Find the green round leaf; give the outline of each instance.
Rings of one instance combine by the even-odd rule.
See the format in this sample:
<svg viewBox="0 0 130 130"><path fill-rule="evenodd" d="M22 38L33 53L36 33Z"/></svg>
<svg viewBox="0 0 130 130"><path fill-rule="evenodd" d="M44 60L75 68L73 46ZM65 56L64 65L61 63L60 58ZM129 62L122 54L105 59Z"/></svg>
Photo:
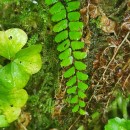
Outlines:
<svg viewBox="0 0 130 130"><path fill-rule="evenodd" d="M15 88L19 89L25 87L25 86L27 83L30 77L31 76L27 73L25 71L23 68L14 62L13 62L9 64L0 69L0 84L4 86L4 87L8 89Z"/></svg>
<svg viewBox="0 0 130 130"><path fill-rule="evenodd" d="M8 107L4 109L4 113L2 114L4 114L6 118L8 123L10 123L17 119L21 112L21 109L16 107L10 107L12 106Z"/></svg>
<svg viewBox="0 0 130 130"><path fill-rule="evenodd" d="M28 98L28 96L27 92L23 89L18 90L12 89L13 90L9 91L9 93L7 97L9 103L15 107L23 107L25 104Z"/></svg>
<svg viewBox="0 0 130 130"><path fill-rule="evenodd" d="M121 119L117 117L109 120L107 125L105 126L105 130L129 130L130 128L130 120Z"/></svg>
<svg viewBox="0 0 130 130"><path fill-rule="evenodd" d="M82 126L84 125L80 126L77 130L85 130L84 126Z"/></svg>
<svg viewBox="0 0 130 130"><path fill-rule="evenodd" d="M8 59L12 59L19 50L26 44L27 40L27 35L23 30L16 28L11 28L13 29L9 29L4 32L5 31L0 31L0 55Z"/></svg>
<svg viewBox="0 0 130 130"><path fill-rule="evenodd" d="M23 107L25 104L28 98L28 96L27 92L23 89L15 89L17 88L13 89L9 89L11 90L5 89L5 87L0 86L0 109L4 109L5 106Z"/></svg>
<svg viewBox="0 0 130 130"><path fill-rule="evenodd" d="M7 127L9 125L7 121L5 116L4 115L0 115L0 127Z"/></svg>
<svg viewBox="0 0 130 130"><path fill-rule="evenodd" d="M32 74L36 73L41 69L42 63L41 57L40 54L39 54L42 48L41 49L41 45L33 45L35 46L31 46L27 48L23 49L16 54L14 62L16 63L24 69L27 73Z"/></svg>

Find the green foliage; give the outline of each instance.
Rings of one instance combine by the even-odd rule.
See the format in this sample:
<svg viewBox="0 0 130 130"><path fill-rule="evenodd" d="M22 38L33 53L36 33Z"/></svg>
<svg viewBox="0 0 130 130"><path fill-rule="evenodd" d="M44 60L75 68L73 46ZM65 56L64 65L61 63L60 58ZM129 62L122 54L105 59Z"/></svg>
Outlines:
<svg viewBox="0 0 130 130"><path fill-rule="evenodd" d="M10 59L14 57L17 52L25 45L27 41L27 37L26 33L23 33L25 32L19 29L10 29L4 32L2 31L0 31L0 44L1 42L0 51L0 55L10 60Z"/></svg>
<svg viewBox="0 0 130 130"><path fill-rule="evenodd" d="M83 29L83 23L81 22L69 22L69 29L72 31L79 31Z"/></svg>
<svg viewBox="0 0 130 130"><path fill-rule="evenodd" d="M8 64L0 68L0 127L5 127L9 125L9 123L10 123L17 119L21 112L21 106L22 108L25 104L28 98L28 96L27 92L23 89L27 83L31 75L38 72L41 68L42 63L40 54L39 54L41 50L41 45L34 45L24 49L20 49L26 44L27 40L27 36L25 32L20 29L16 28L12 28L14 29L9 29L6 31L0 31L0 45L1 43L0 51L0 55L9 60Z"/></svg>
<svg viewBox="0 0 130 130"><path fill-rule="evenodd" d="M59 59L62 60L68 58L71 54L71 48L69 48L67 49L59 55Z"/></svg>
<svg viewBox="0 0 130 130"><path fill-rule="evenodd" d="M69 57L68 57L61 62L61 67L66 67L72 64L73 60L73 57L71 56Z"/></svg>
<svg viewBox="0 0 130 130"><path fill-rule="evenodd" d="M65 9L62 3L60 2L58 2L55 4L50 8L50 12L52 15L57 13L61 11L63 9Z"/></svg>
<svg viewBox="0 0 130 130"><path fill-rule="evenodd" d="M75 63L74 64L76 69L79 70L85 70L86 68L86 64L82 63L84 62L79 61L75 61Z"/></svg>
<svg viewBox="0 0 130 130"><path fill-rule="evenodd" d="M77 87L78 86L74 86L72 87L71 87L67 89L67 93L70 94L74 93L75 95Z"/></svg>
<svg viewBox="0 0 130 130"><path fill-rule="evenodd" d="M76 76L72 76L74 77L70 78L66 84L67 86L71 86L75 84L76 82Z"/></svg>
<svg viewBox="0 0 130 130"><path fill-rule="evenodd" d="M84 125L80 126L77 130L85 130L84 126L82 126Z"/></svg>
<svg viewBox="0 0 130 130"><path fill-rule="evenodd" d="M111 118L119 116L121 116L125 119L128 119L129 115L128 108L130 101L130 96L127 97L127 98L119 91L117 91L116 93L115 91L116 97L114 101L111 101L113 102L109 105L108 110L111 114ZM120 111L120 115L118 114Z"/></svg>
<svg viewBox="0 0 130 130"><path fill-rule="evenodd" d="M44 65L40 71L32 76L31 77L25 89L26 89L29 95L28 100L25 107L22 107L22 112L28 112L31 114L32 118L27 128L29 130L37 129L40 130L47 130L53 127L54 128L61 128L61 124L57 121L57 119L52 120L51 114L54 103L54 93L56 89L58 89L59 84L58 83L58 78L59 62L57 58L57 55L56 44L52 44L53 42L52 26L51 24L49 12L48 8L45 4L44 0L1 0L0 3L0 7L1 11L0 12L1 16L0 21L1 26L1 30L4 30L15 27L20 28L25 31L28 35L29 39L27 43L24 47L30 46L32 45L41 44L43 47L43 51L39 53L42 55L43 62ZM16 127L17 121L13 122L15 123L11 123L9 127L3 129L8 130L13 130L17 129ZM9 61L4 59L6 58L0 57L0 64L3 66ZM70 118L66 123L67 125L67 123L74 118ZM65 125L63 129L64 129L68 126L66 125ZM17 3L14 1L18 1ZM9 2L4 2L7 1Z"/></svg>
<svg viewBox="0 0 130 130"><path fill-rule="evenodd" d="M82 32L80 32L70 31L69 34L70 39L73 40L80 40L82 36Z"/></svg>
<svg viewBox="0 0 130 130"><path fill-rule="evenodd" d="M55 32L59 32L67 28L67 20L63 20L61 21L54 26L53 31Z"/></svg>
<svg viewBox="0 0 130 130"><path fill-rule="evenodd" d="M71 44L72 49L74 50L78 50L84 48L84 42L76 41L72 41Z"/></svg>
<svg viewBox="0 0 130 130"><path fill-rule="evenodd" d="M66 9L62 10L59 12L53 15L51 19L53 22L57 22L61 20L66 18L66 10L64 10Z"/></svg>
<svg viewBox="0 0 130 130"><path fill-rule="evenodd" d="M73 53L75 59L80 60L86 58L87 54L85 53L87 52L75 51Z"/></svg>
<svg viewBox="0 0 130 130"><path fill-rule="evenodd" d="M78 1L75 1L71 2L67 2L67 12L69 12L77 10L80 6L80 2Z"/></svg>
<svg viewBox="0 0 130 130"><path fill-rule="evenodd" d="M80 17L80 13L78 12L70 12L69 14L68 12L68 17L69 21L79 21Z"/></svg>
<svg viewBox="0 0 130 130"><path fill-rule="evenodd" d="M68 78L75 74L75 67L73 67L69 68L64 74L64 77L67 78Z"/></svg>
<svg viewBox="0 0 130 130"><path fill-rule="evenodd" d="M27 45L29 46L33 45L37 42L38 38L38 34L37 33L35 34L28 40Z"/></svg>
<svg viewBox="0 0 130 130"><path fill-rule="evenodd" d="M52 5L50 8L50 12L52 16L51 19L54 22L58 22L54 25L53 30L53 31L57 33L54 40L55 40L56 43L58 43L57 50L61 53L59 54L59 58L61 61L61 67L64 67L66 71L64 73L64 78L67 78L66 85L68 87L67 92L70 96L69 103L72 103L74 106L72 110L72 112L78 112L82 115L86 114L87 113L83 110L85 106L84 98L86 97L85 92L85 91L88 87L86 83L82 81L86 81L88 79L88 75L83 73L82 70L83 72L86 68L86 64L83 63L83 59L85 59L87 55L86 52L83 52L84 44L84 43L80 41L82 36L83 24L82 22L79 22L80 17L80 13L76 10L78 10L80 6L80 2L78 1L64 0L61 2L55 1L55 0L50 2L50 0L46 0L47 5Z"/></svg>
<svg viewBox="0 0 130 130"><path fill-rule="evenodd" d="M61 52L65 50L70 46L70 42L68 38L67 40L63 41L62 43L57 46L57 50Z"/></svg>
<svg viewBox="0 0 130 130"><path fill-rule="evenodd" d="M67 37L68 39L68 31L66 30L64 31L63 31L56 35L55 40L57 43L58 43L66 39Z"/></svg>
<svg viewBox="0 0 130 130"><path fill-rule="evenodd" d="M130 128L130 120L121 119L117 117L113 119L111 119L109 120L107 125L105 126L105 130L129 130Z"/></svg>
<svg viewBox="0 0 130 130"><path fill-rule="evenodd" d="M56 59L57 55L57 51L55 50L56 46L50 42L50 38L53 37L48 35L48 37L43 45L43 51L41 52L43 61L43 65L44 64L41 69L38 73L32 76L26 88L26 89L29 94L29 99L28 99L26 111L28 111L31 113L32 117L32 119L28 127L26 128L29 130L36 130L34 129L43 130L47 130L51 128L59 128L61 127L57 120L56 119L52 119L52 110L54 107L55 100L54 97L54 92L58 89L58 73L59 65L57 65L58 63L58 59ZM52 38L51 40L53 40ZM66 127L65 125L64 127Z"/></svg>
<svg viewBox="0 0 130 130"><path fill-rule="evenodd" d="M46 4L49 5L53 4L59 1L57 0L45 0Z"/></svg>

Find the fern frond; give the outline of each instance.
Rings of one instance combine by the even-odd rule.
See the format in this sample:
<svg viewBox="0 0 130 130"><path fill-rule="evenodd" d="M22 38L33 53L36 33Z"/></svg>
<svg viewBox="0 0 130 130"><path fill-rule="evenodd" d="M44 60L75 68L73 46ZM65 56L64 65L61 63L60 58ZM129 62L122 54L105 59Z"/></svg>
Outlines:
<svg viewBox="0 0 130 130"><path fill-rule="evenodd" d="M51 19L52 19L53 22L58 22L54 25L53 30L53 31L57 33L55 37L55 42L58 43L57 50L60 52L59 57L59 58L61 61L60 66L66 68L66 70L63 75L67 80L66 83L67 89L67 93L71 95L72 94L74 95L70 96L69 103L72 103L74 106L72 110L72 112L78 112L82 115L84 115L86 112L82 109L86 106L85 105L84 99L86 96L85 92L88 87L88 85L84 82L88 79L88 75L82 72L83 71L86 69L86 65L82 60L86 58L87 54L81 50L85 47L84 42L82 42L80 41L82 36L83 24L83 23L79 21L80 17L80 13L76 10L78 10L80 6L80 2L75 0L62 0L62 2L56 2L54 5L54 2L51 8L50 7L50 12L52 15Z"/></svg>
<svg viewBox="0 0 130 130"><path fill-rule="evenodd" d="M63 20L61 21L54 26L53 31L55 32L59 32L67 28L68 24L67 26L67 20Z"/></svg>
<svg viewBox="0 0 130 130"><path fill-rule="evenodd" d="M59 12L55 14L51 17L51 19L53 22L57 22L61 20L66 18L66 10L64 10L66 9L62 10Z"/></svg>
<svg viewBox="0 0 130 130"><path fill-rule="evenodd" d="M61 32L55 36L55 41L58 43L68 38L68 32L69 31L65 30Z"/></svg>
<svg viewBox="0 0 130 130"><path fill-rule="evenodd" d="M70 68L64 73L64 77L67 78L68 78L75 74L75 67L74 66Z"/></svg>
<svg viewBox="0 0 130 130"><path fill-rule="evenodd" d="M70 12L69 14L68 12L68 17L69 21L79 21L80 17L80 13L78 12Z"/></svg>
<svg viewBox="0 0 130 130"><path fill-rule="evenodd" d="M69 39L66 40L62 42L62 43L57 46L57 50L60 52L64 51L65 50L70 47L70 43Z"/></svg>
<svg viewBox="0 0 130 130"><path fill-rule="evenodd" d="M62 60L68 58L70 55L71 57L71 48L69 48L67 49L59 55L59 59Z"/></svg>
<svg viewBox="0 0 130 130"><path fill-rule="evenodd" d="M57 0L45 0L45 2L47 5L51 5L59 1Z"/></svg>

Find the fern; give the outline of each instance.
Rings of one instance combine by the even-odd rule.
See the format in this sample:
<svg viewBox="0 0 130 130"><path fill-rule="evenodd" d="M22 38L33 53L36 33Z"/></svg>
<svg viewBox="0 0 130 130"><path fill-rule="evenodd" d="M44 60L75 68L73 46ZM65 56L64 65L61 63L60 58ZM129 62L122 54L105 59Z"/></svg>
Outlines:
<svg viewBox="0 0 130 130"><path fill-rule="evenodd" d="M62 3L58 0L47 0L45 1L48 6L50 6L50 14L52 15L51 20L56 23L53 28L53 31L58 34L56 34L55 39L54 39L57 44L58 42L57 49L60 52L59 57L60 61L61 59L61 67L66 68L65 70L64 76L67 80L66 84L67 88L67 92L69 95L69 103L74 104L72 111L73 112L78 112L82 115L86 114L85 109L84 111L85 104L84 99L86 96L85 92L88 87L88 85L84 82L88 79L88 75L82 72L86 69L86 64L83 63L83 59L87 56L86 52L81 51L84 47L84 42L81 42L80 40L82 36L83 24L83 23L79 21L80 17L80 13L76 10L78 10L80 6L80 2L78 1L66 0L62 0Z"/></svg>
<svg viewBox="0 0 130 130"><path fill-rule="evenodd" d="M38 39L38 34L37 33L32 36L31 37L27 43L28 47L29 46L36 44L36 43Z"/></svg>

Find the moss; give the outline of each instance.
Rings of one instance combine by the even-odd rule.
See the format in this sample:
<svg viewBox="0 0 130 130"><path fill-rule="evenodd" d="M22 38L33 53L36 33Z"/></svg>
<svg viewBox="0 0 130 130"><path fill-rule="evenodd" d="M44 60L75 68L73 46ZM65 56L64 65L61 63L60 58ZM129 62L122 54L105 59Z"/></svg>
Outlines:
<svg viewBox="0 0 130 130"><path fill-rule="evenodd" d="M58 58L58 53L56 50L56 45L53 40L54 38L54 33L52 33L52 24L50 19L50 15L48 13L48 7L46 7L43 0L38 0L34 2L27 0L16 0L12 2L11 0L3 0L0 3L0 30L5 30L9 28L16 27L23 29L28 34L29 38L27 46L34 44L40 43L43 47L43 51L41 53L43 62L43 66L39 73L32 76L26 88L29 95L29 98L25 108L22 110L31 114L32 118L27 128L29 130L48 130L52 128L56 128L60 130L68 130L73 124L72 130L76 130L82 123L86 127L92 129L96 129L95 125L98 126L97 129L101 130L104 124L101 120L99 122L91 119L91 114L97 112L97 111L102 112L102 102L96 103L96 105L94 100L89 104L89 108L86 109L90 115L83 117L78 118L78 115L71 112L71 109L67 103L63 108L60 117L52 118L52 111L54 107L56 99L55 97L55 93L58 89L60 85L59 80L59 76L62 72L60 69ZM95 19L90 19L89 24L90 29L92 34L91 40L91 44L89 50L88 58L85 60L88 67L87 73L89 73L89 77L91 78L93 71L92 66L93 68L93 62L95 58L95 54L99 52L101 48L102 49L108 47L107 37L114 35L108 35L104 34L100 28L99 30L99 18ZM102 8L104 13L110 18L114 20L118 23L122 23L124 13L126 9L126 7L123 0L112 0L110 3L110 0L101 0L101 3L98 5ZM9 130L15 130L18 124L18 120L10 125L11 126L5 129ZM86 103L93 93L91 89L87 92L87 96ZM86 4L84 0L82 0L82 8ZM62 101L66 102L66 95ZM0 59L4 63L4 59ZM117 8L120 10L117 12Z"/></svg>

